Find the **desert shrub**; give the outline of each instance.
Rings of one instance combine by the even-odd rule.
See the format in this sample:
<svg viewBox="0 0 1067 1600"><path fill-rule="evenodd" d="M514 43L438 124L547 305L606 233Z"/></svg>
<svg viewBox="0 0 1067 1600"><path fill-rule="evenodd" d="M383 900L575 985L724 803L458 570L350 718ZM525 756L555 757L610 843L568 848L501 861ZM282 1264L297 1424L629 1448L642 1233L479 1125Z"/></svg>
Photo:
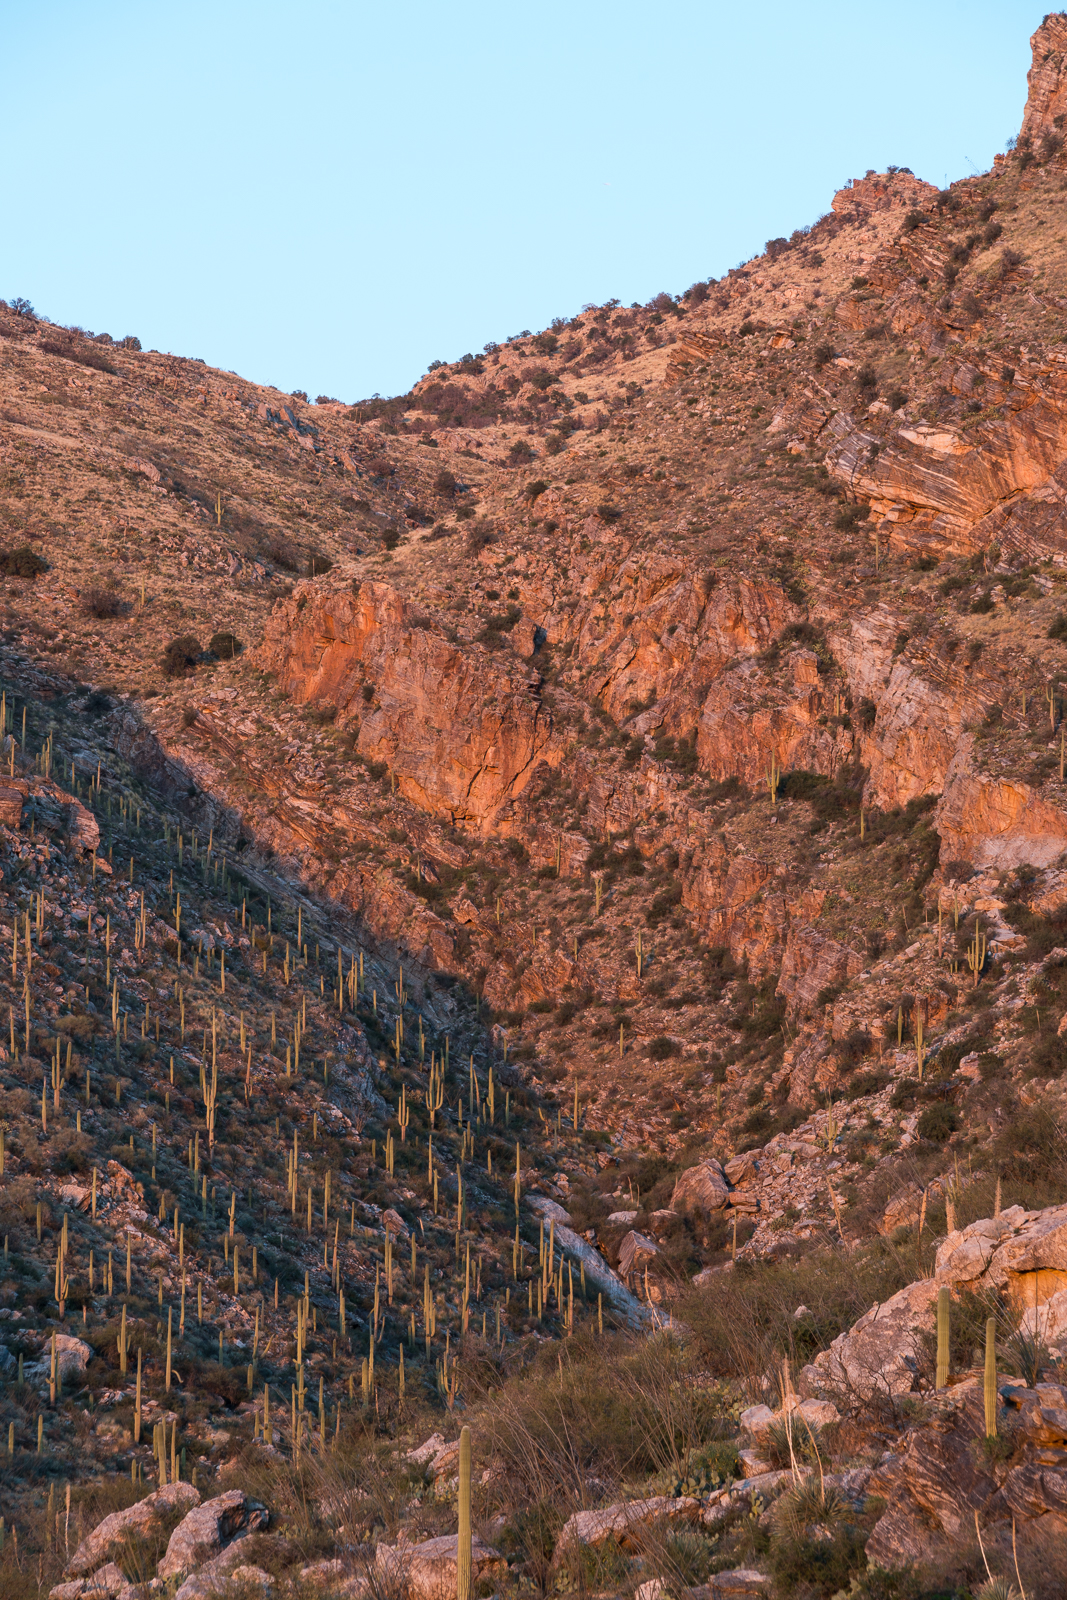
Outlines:
<svg viewBox="0 0 1067 1600"><path fill-rule="evenodd" d="M833 521L834 527L841 531L849 531L855 528L859 523L868 519L870 514L869 506L847 505L840 508L835 515Z"/></svg>
<svg viewBox="0 0 1067 1600"><path fill-rule="evenodd" d="M60 342L54 339L46 339L41 341L39 348L46 352L91 369L114 375L115 369L98 350L87 348L81 343L76 341Z"/></svg>
<svg viewBox="0 0 1067 1600"><path fill-rule="evenodd" d="M518 605L510 603L504 613L489 617L477 636L478 641L492 645L499 644L501 634L510 632L520 620L522 614Z"/></svg>
<svg viewBox="0 0 1067 1600"><path fill-rule="evenodd" d="M961 1125L960 1117L952 1106L944 1102L936 1102L925 1108L919 1118L917 1129L918 1136L936 1144L944 1144L952 1134L958 1131Z"/></svg>
<svg viewBox="0 0 1067 1600"><path fill-rule="evenodd" d="M1001 1128L994 1142L993 1152L1006 1186L1010 1184L1013 1197L1032 1208L1057 1203L1059 1198L1067 1198L1067 1163L1067 1131L1057 1116L1042 1105L1018 1110Z"/></svg>
<svg viewBox="0 0 1067 1600"><path fill-rule="evenodd" d="M1048 628L1047 635L1049 639L1061 642L1067 640L1067 615L1059 613Z"/></svg>
<svg viewBox="0 0 1067 1600"><path fill-rule="evenodd" d="M562 382L559 376L544 368L534 368L528 375L527 380L533 388L542 393L546 392L549 388Z"/></svg>
<svg viewBox="0 0 1067 1600"><path fill-rule="evenodd" d="M468 533L466 544L469 553L475 555L494 542L495 536L491 527L481 518Z"/></svg>
<svg viewBox="0 0 1067 1600"><path fill-rule="evenodd" d="M128 608L122 597L112 588L101 586L93 586L83 591L80 598L83 610L89 615L99 620L113 619L125 614Z"/></svg>
<svg viewBox="0 0 1067 1600"><path fill-rule="evenodd" d="M654 897L646 913L646 920L651 927L656 925L675 910L682 901L682 889L680 883L675 882L657 893Z"/></svg>
<svg viewBox="0 0 1067 1600"><path fill-rule="evenodd" d="M1015 249L1007 248L1002 252L997 265L997 274L1002 277L1009 275L1012 271L1023 264L1026 258L1022 253Z"/></svg>
<svg viewBox="0 0 1067 1600"><path fill-rule="evenodd" d="M437 474L434 481L434 488L437 493L443 495L453 495L457 487L457 480L454 473L443 467Z"/></svg>
<svg viewBox="0 0 1067 1600"><path fill-rule="evenodd" d="M825 341L821 341L813 348L813 356L816 367L820 369L834 359L836 353L833 345Z"/></svg>
<svg viewBox="0 0 1067 1600"><path fill-rule="evenodd" d="M165 648L161 661L162 670L167 677L178 677L185 676L197 666L202 656L201 645L194 635L188 634L173 638Z"/></svg>
<svg viewBox="0 0 1067 1600"><path fill-rule="evenodd" d="M667 1035L658 1035L651 1040L648 1047L649 1058L653 1060L665 1060L672 1056L675 1052L674 1042Z"/></svg>
<svg viewBox="0 0 1067 1600"><path fill-rule="evenodd" d="M902 226L903 233L910 233L922 226L926 219L923 213L917 210L912 210L906 214Z"/></svg>
<svg viewBox="0 0 1067 1600"><path fill-rule="evenodd" d="M0 552L0 571L4 576L34 579L38 573L47 570L47 562L28 546L24 545L8 551Z"/></svg>
<svg viewBox="0 0 1067 1600"><path fill-rule="evenodd" d="M296 572L300 564L300 556L295 546L288 540L282 536L275 536L267 545L263 552L273 564L287 571Z"/></svg>
<svg viewBox="0 0 1067 1600"><path fill-rule="evenodd" d="M243 645L241 641L234 633L228 631L216 632L211 638L208 647L210 653L220 659L233 659L243 651Z"/></svg>
<svg viewBox="0 0 1067 1600"><path fill-rule="evenodd" d="M519 439L512 444L508 452L507 461L509 465L515 466L524 464L534 459L535 453L526 439Z"/></svg>
<svg viewBox="0 0 1067 1600"><path fill-rule="evenodd" d="M856 371L855 378L856 385L862 397L876 390L878 378L876 369L869 363L865 363Z"/></svg>
<svg viewBox="0 0 1067 1600"><path fill-rule="evenodd" d="M596 509L596 514L601 521L609 525L617 523L622 517L623 513L618 507L606 502L601 502Z"/></svg>
<svg viewBox="0 0 1067 1600"><path fill-rule="evenodd" d="M856 705L854 715L861 731L869 732L873 728L877 715L877 708L874 702L868 697L864 697Z"/></svg>
<svg viewBox="0 0 1067 1600"><path fill-rule="evenodd" d="M308 560L307 573L311 578L328 573L332 568L334 564L331 558L321 553L311 553Z"/></svg>
<svg viewBox="0 0 1067 1600"><path fill-rule="evenodd" d="M869 1531L846 1522L838 1526L822 1527L808 1531L800 1536L775 1541L771 1547L770 1564L779 1595L805 1595L811 1600L828 1600L835 1595L846 1592L852 1575L861 1575L866 1569L865 1544Z"/></svg>

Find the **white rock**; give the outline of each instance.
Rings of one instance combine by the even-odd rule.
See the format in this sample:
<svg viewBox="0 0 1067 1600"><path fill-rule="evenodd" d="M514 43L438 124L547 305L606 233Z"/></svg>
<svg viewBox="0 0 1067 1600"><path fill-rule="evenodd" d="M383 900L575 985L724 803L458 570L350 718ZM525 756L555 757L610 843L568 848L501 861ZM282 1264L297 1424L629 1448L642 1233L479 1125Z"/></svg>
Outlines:
<svg viewBox="0 0 1067 1600"><path fill-rule="evenodd" d="M757 1404L741 1412L739 1420L741 1428L745 1431L753 1435L765 1432L776 1420L776 1413L770 1408L763 1404Z"/></svg>
<svg viewBox="0 0 1067 1600"><path fill-rule="evenodd" d="M411 1600L453 1600L456 1593L458 1537L454 1533L413 1544L403 1543L393 1546L381 1544L377 1547L374 1566L377 1583L392 1592L397 1588L405 1589ZM471 1575L473 1586L482 1575L504 1566L503 1559L497 1551L472 1536Z"/></svg>

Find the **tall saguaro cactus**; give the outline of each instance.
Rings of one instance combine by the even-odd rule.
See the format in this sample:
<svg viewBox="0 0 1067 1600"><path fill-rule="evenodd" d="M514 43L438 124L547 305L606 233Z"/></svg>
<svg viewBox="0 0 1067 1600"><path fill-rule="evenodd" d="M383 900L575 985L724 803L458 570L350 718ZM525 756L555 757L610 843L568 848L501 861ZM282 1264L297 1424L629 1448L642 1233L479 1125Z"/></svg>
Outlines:
<svg viewBox="0 0 1067 1600"><path fill-rule="evenodd" d="M984 1384L985 1429L987 1438L994 1438L997 1433L997 1367L996 1344L996 1324L994 1318L989 1318L986 1323Z"/></svg>
<svg viewBox="0 0 1067 1600"><path fill-rule="evenodd" d="M458 1536L457 1557L457 1600L471 1600L472 1585L471 1480L471 1439L469 1427L461 1428L459 1458Z"/></svg>
<svg viewBox="0 0 1067 1600"><path fill-rule="evenodd" d="M937 1340L936 1371L935 1386L939 1391L947 1386L949 1370L949 1316L950 1300L948 1287L941 1287L938 1292L936 1318Z"/></svg>

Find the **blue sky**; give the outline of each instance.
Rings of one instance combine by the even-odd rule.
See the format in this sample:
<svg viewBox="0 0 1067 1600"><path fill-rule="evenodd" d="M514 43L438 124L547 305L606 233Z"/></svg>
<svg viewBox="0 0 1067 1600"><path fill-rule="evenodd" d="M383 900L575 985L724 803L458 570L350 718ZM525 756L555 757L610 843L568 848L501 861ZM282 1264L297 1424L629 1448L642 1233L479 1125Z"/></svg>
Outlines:
<svg viewBox="0 0 1067 1600"><path fill-rule="evenodd" d="M616 295L627 304L723 271L828 209L834 191L850 178L895 162L938 184L988 166L1022 120L1030 35L1046 9L1012 0L896 0L892 7L836 3L738 5L544 0L536 7L454 1L453 5L213 0L39 3L5 8L0 83L4 191L0 297L27 296L45 316L204 359L255 380L350 399L405 391L428 366Z"/></svg>

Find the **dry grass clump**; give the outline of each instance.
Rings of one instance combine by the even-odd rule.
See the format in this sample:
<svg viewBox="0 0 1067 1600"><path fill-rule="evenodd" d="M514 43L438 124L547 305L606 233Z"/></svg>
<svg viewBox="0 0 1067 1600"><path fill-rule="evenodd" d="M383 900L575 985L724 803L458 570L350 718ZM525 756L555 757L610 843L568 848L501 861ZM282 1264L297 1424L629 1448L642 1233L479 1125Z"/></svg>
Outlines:
<svg viewBox="0 0 1067 1600"><path fill-rule="evenodd" d="M112 586L93 586L83 591L81 597L82 608L89 615L98 620L110 620L126 615L129 609L128 604Z"/></svg>

